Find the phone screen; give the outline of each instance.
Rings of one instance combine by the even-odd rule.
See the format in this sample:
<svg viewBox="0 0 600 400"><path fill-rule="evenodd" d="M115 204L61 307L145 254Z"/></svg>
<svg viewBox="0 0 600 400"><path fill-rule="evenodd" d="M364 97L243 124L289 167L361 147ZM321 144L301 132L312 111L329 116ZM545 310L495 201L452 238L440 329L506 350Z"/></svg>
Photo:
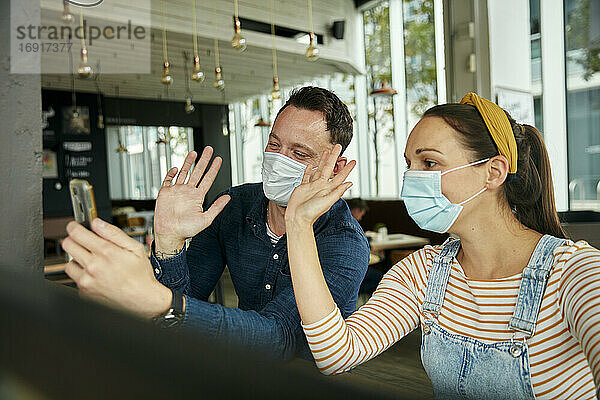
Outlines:
<svg viewBox="0 0 600 400"><path fill-rule="evenodd" d="M69 184L72 204L75 220L87 228L91 230L91 223L93 219L97 217L97 213L93 189L92 185L87 180L79 179L72 179Z"/></svg>

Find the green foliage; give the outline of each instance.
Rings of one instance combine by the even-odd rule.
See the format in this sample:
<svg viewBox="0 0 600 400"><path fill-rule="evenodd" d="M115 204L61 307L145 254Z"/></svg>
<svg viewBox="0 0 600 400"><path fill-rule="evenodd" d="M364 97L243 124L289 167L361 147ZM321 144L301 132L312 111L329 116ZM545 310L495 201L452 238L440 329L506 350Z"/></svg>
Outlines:
<svg viewBox="0 0 600 400"><path fill-rule="evenodd" d="M571 0L566 3L571 3L572 7L566 7L571 10L567 17L566 33L567 43L567 51L572 53L568 55L569 59L578 63L584 68L583 79L590 80L591 76L600 70L600 43L590 44L590 0Z"/></svg>
<svg viewBox="0 0 600 400"><path fill-rule="evenodd" d="M434 17L433 0L404 0L404 31L406 83L412 113L419 116L425 112L427 108L436 102L436 71Z"/></svg>

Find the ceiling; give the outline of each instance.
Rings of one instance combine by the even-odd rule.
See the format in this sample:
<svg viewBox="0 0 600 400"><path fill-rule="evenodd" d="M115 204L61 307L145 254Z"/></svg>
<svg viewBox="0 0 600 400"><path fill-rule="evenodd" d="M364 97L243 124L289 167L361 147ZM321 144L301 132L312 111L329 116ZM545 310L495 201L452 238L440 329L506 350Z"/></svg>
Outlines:
<svg viewBox="0 0 600 400"><path fill-rule="evenodd" d="M150 64L150 73L129 73L125 70L121 73L102 73L103 65L109 62L111 53L117 52L127 54L127 48L107 48L100 42L88 47L91 63L99 73L92 79L74 78L75 90L94 92L99 90L106 95L138 98L184 100L187 94L184 66L191 71L192 61L184 62L184 52L191 58L193 54L193 37L190 24L184 25L171 20L168 24L168 56L174 81L168 87L161 83L163 57L161 20L156 18L156 5L152 2L152 28L150 32L150 57L144 60L130 59L126 65L140 67L139 63ZM212 28L206 26L211 19L207 12L199 13L199 30L198 44L201 66L207 76L203 83L188 81L194 102L227 104L257 94L270 93L273 78L271 39L266 33L245 32L249 44L246 51L241 53L232 48L228 38L234 34L231 24L232 13L228 9L213 15L212 29L222 38L219 42L220 58L226 89L222 92L213 88L215 62L214 39L205 35ZM321 52L323 56L314 63L304 57L303 51L306 46L291 39L277 38L276 44L278 48L286 48L277 52L279 81L282 87L293 86L316 77L338 72L347 73L356 73L358 69L345 59L339 49L345 50L345 43L329 37ZM42 74L42 87L61 90L72 90L72 74ZM331 18L339 18L341 11L330 9L338 3L346 7L345 0L337 0L333 2L320 1L325 4L323 11L332 14ZM73 49L75 69L80 60L75 42ZM180 20L182 13L191 13L176 1L180 8L178 13ZM287 0L297 7L305 3L301 0ZM289 15L287 20L281 16L279 25L287 23L292 25ZM285 1L279 1L279 9L285 9ZM253 9L256 16L258 9L256 3ZM100 65L97 61L98 55L102 55ZM228 8L232 8L231 2L225 2ZM229 21L229 26L224 27L224 21ZM67 63L66 55L60 62ZM327 52L328 43L333 50ZM303 21L296 26L306 25ZM213 22L218 16L218 23Z"/></svg>

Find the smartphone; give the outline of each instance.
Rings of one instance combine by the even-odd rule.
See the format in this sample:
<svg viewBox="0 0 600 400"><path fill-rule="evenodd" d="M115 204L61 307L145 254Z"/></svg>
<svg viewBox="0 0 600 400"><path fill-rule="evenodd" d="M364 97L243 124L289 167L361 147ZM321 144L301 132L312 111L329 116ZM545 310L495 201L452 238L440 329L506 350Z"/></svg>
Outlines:
<svg viewBox="0 0 600 400"><path fill-rule="evenodd" d="M79 179L72 179L69 184L71 198L74 215L76 221L91 230L91 223L93 219L97 217L97 212L94 194L92 185L87 180Z"/></svg>

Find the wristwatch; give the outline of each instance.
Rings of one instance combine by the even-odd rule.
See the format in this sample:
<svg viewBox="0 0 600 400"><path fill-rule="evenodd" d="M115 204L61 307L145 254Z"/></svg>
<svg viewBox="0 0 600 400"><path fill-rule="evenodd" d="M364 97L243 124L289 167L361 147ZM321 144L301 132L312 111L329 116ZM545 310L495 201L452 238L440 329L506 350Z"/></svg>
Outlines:
<svg viewBox="0 0 600 400"><path fill-rule="evenodd" d="M176 326L182 322L184 318L184 302L183 295L178 291L171 289L172 295L172 302L171 306L167 312L152 319L159 326L167 328Z"/></svg>

